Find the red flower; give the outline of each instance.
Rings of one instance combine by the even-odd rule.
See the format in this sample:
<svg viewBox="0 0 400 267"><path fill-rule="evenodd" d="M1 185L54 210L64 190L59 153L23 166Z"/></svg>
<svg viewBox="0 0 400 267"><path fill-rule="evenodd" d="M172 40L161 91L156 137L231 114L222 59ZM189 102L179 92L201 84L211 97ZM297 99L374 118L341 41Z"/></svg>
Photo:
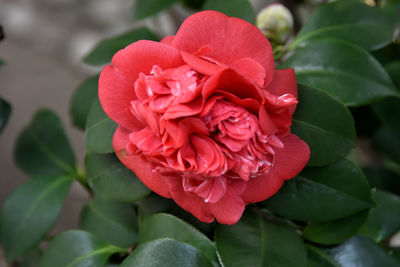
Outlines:
<svg viewBox="0 0 400 267"><path fill-rule="evenodd" d="M115 54L111 64L103 69L99 82L99 96L104 110L119 126L114 135L113 144L116 154L125 166L132 170L146 186L161 196L172 199L180 206L204 222L212 222L215 218L222 224L234 224L239 220L247 203L262 201L276 193L284 181L297 175L308 161L310 152L306 143L290 133L292 117L297 101L297 86L293 69L274 70L273 54L269 42L258 29L244 20L228 17L218 12L204 11L187 18L175 36L168 36L160 42L140 41L132 44Z"/></svg>

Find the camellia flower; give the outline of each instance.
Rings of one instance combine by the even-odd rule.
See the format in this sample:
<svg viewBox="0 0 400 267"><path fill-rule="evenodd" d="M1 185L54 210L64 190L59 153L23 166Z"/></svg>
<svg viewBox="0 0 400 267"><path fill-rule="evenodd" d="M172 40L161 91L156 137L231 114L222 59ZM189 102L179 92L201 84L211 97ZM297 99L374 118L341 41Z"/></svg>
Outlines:
<svg viewBox="0 0 400 267"><path fill-rule="evenodd" d="M263 34L254 26L243 20L212 11L204 11L193 15L186 19L175 36L168 36L159 43L151 41L138 41L117 52L112 59L112 64L104 67L99 80L99 95L104 111L119 125L113 137L113 146L117 156L125 166L132 170L142 182L154 192L166 198L171 198L180 206L204 222L212 222L215 217L219 223L234 224L240 219L246 204L264 200L276 193L284 181L297 175L308 161L310 152L307 144L289 132L292 118L297 102L297 85L293 69L274 70L273 54L270 44Z"/></svg>

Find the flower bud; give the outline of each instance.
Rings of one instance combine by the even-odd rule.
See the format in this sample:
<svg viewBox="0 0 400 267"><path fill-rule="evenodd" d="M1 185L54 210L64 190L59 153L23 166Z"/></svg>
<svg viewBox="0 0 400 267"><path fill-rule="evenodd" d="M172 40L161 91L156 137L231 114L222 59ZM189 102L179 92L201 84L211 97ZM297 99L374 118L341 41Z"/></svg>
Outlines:
<svg viewBox="0 0 400 267"><path fill-rule="evenodd" d="M284 6L278 3L275 3L268 6L261 10L257 16L256 22L257 26L269 40L273 43L281 44L287 41L291 33L293 26L293 19L292 15L288 9Z"/></svg>

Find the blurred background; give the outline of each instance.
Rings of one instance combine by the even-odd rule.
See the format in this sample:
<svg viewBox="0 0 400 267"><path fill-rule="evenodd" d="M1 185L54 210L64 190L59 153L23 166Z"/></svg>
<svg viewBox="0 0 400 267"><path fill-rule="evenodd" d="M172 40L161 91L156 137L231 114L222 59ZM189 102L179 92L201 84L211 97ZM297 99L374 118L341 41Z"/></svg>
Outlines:
<svg viewBox="0 0 400 267"><path fill-rule="evenodd" d="M161 37L175 33L180 24L192 11L185 8L181 5L176 5L152 18L139 21L133 20L133 9L136 1L118 0L0 0L0 23L3 27L5 38L0 44L0 58L5 61L5 65L0 68L0 96L9 102L12 106L12 112L7 125L0 137L0 207L10 191L29 177L17 168L13 160L13 150L16 137L29 122L36 111L42 108L47 108L56 112L61 118L80 164L82 164L85 150L84 143L84 133L72 126L69 114L69 102L74 91L85 79L101 71L101 67L94 67L83 63L82 58L88 54L98 41L124 32L139 26L147 26ZM80 186L74 185L70 192L57 224L52 232L59 232L78 227L78 219L81 208L87 199L87 195ZM273 1L251 0L252 5L256 13L262 8ZM2 255L0 250L0 266L5 266Z"/></svg>

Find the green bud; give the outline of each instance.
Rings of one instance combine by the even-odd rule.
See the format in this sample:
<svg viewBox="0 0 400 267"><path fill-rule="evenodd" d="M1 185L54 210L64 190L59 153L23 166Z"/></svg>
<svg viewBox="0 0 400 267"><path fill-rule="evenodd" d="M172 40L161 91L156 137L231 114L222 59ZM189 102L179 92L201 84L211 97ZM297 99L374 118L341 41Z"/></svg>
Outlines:
<svg viewBox="0 0 400 267"><path fill-rule="evenodd" d="M278 3L273 4L269 5L260 11L257 17L256 25L263 33L272 43L281 44L285 43L288 39L291 33L293 26L293 19L292 15L288 9L284 6Z"/></svg>

